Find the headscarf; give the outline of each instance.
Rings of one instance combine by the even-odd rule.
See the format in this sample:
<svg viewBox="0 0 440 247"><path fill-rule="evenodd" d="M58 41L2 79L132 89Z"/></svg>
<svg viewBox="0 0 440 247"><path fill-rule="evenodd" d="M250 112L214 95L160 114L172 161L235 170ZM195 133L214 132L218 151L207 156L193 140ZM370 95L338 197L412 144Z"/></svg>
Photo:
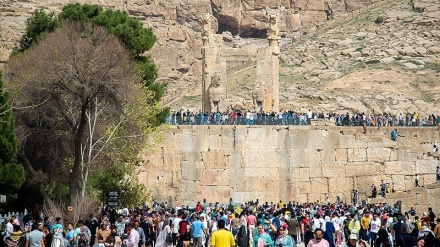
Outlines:
<svg viewBox="0 0 440 247"><path fill-rule="evenodd" d="M330 222L331 221L329 216L325 216L325 222Z"/></svg>

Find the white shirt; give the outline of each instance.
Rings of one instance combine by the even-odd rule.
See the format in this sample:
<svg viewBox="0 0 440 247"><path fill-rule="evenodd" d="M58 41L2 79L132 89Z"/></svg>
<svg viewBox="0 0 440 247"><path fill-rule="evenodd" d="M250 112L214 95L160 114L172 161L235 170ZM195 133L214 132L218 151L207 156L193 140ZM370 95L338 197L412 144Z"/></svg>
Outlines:
<svg viewBox="0 0 440 247"><path fill-rule="evenodd" d="M178 228L179 224L182 219L178 217L174 218L174 219L172 223L173 225L173 233L178 233Z"/></svg>
<svg viewBox="0 0 440 247"><path fill-rule="evenodd" d="M138 247L139 239L139 232L133 228L130 232L127 241L127 247Z"/></svg>
<svg viewBox="0 0 440 247"><path fill-rule="evenodd" d="M381 221L378 217L376 220L372 219L370 223L371 227L370 231L374 233L378 233L378 231L380 230L381 222Z"/></svg>
<svg viewBox="0 0 440 247"><path fill-rule="evenodd" d="M8 222L6 226L6 230L8 233L9 236L13 231L13 226L11 222Z"/></svg>
<svg viewBox="0 0 440 247"><path fill-rule="evenodd" d="M341 222L339 218L337 217L333 217L335 218L332 218L331 222L332 222L335 229L335 231L339 231L340 229Z"/></svg>

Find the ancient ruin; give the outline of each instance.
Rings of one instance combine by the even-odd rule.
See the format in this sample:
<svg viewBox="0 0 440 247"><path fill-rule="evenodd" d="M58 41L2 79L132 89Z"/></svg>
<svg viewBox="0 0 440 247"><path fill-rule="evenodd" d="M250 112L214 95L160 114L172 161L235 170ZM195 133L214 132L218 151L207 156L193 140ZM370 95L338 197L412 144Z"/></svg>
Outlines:
<svg viewBox="0 0 440 247"><path fill-rule="evenodd" d="M268 46L255 48L243 47L228 47L224 45L223 37L213 32L211 25L212 16L208 13L205 13L202 18L202 39L203 43L202 50L202 108L203 112L224 112L228 110L225 102L228 96L227 91L227 76L232 67L236 65L249 64L256 63L256 74L258 79L255 83L255 89L251 92L254 110L268 112L279 110L279 57L280 53L279 42L279 20L281 11L274 11L268 8L266 12L268 23L267 34Z"/></svg>
<svg viewBox="0 0 440 247"><path fill-rule="evenodd" d="M369 128L365 134L363 127L317 126L198 126L181 125L172 126L163 143L158 149L143 155L145 162L139 177L157 200L171 202L175 205L192 205L196 201L206 199L207 202L226 202L231 198L236 202L245 202L257 199L276 202L280 200L301 202L324 201L328 197L333 201L338 195L345 202L350 202L353 189L359 190L362 201L371 194L371 184L379 185L382 179L393 185L396 192L388 194L386 199L380 197L369 201L394 203L400 200L404 209L414 206L418 212L426 211L429 204L437 213L440 209L440 183L436 184L436 167L440 165L438 153L434 152L431 144L440 139L439 130L434 127L398 127L399 138L397 142L390 141L390 133L395 127ZM415 173L419 175L421 187L416 188L414 184Z"/></svg>

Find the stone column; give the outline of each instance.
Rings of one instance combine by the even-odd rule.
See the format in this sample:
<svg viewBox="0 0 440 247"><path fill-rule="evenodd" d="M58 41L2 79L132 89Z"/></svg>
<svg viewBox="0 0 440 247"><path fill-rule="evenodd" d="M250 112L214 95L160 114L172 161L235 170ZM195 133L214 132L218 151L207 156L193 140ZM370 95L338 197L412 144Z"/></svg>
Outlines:
<svg viewBox="0 0 440 247"><path fill-rule="evenodd" d="M270 89L269 87L271 99L269 103L271 104L271 110L277 112L279 111L279 56L280 52L279 43L279 16L274 14L268 14L268 28L267 33L269 46L268 48L268 52L270 67Z"/></svg>

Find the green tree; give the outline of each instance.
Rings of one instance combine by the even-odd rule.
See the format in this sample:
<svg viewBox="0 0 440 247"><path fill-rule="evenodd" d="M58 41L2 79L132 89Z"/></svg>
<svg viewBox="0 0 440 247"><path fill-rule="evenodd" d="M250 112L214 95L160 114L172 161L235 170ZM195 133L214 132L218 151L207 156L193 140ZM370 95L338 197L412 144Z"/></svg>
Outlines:
<svg viewBox="0 0 440 247"><path fill-rule="evenodd" d="M138 20L130 16L125 12L111 9L103 11L102 7L98 5L82 4L77 3L65 5L58 18L56 18L53 13L47 14L41 10L35 11L33 15L28 21L27 30L20 43L19 51L23 51L29 48L34 42L38 42L43 35L48 32L52 32L58 24L60 20L67 20L93 23L93 24L105 27L108 31L118 37L120 40L139 64L139 70L145 86L146 86L155 93L154 98L158 103L165 92L167 86L167 82L157 82L157 67L149 56L145 56L144 53L152 48L157 39L151 28L144 28L142 23ZM169 113L169 108L163 108L158 117L157 124L163 124L166 115Z"/></svg>
<svg viewBox="0 0 440 247"><path fill-rule="evenodd" d="M9 103L9 94L3 90L2 72L0 70L0 194L12 194L20 188L24 181L24 170L22 166L16 163L17 149L17 140L14 131L14 120L11 107Z"/></svg>
<svg viewBox="0 0 440 247"><path fill-rule="evenodd" d="M35 11L32 15L27 21L26 30L24 34L20 40L19 43L18 51L23 51L29 48L32 44L36 43L47 33L53 32L57 25L58 21L53 12L48 14L40 9Z"/></svg>

